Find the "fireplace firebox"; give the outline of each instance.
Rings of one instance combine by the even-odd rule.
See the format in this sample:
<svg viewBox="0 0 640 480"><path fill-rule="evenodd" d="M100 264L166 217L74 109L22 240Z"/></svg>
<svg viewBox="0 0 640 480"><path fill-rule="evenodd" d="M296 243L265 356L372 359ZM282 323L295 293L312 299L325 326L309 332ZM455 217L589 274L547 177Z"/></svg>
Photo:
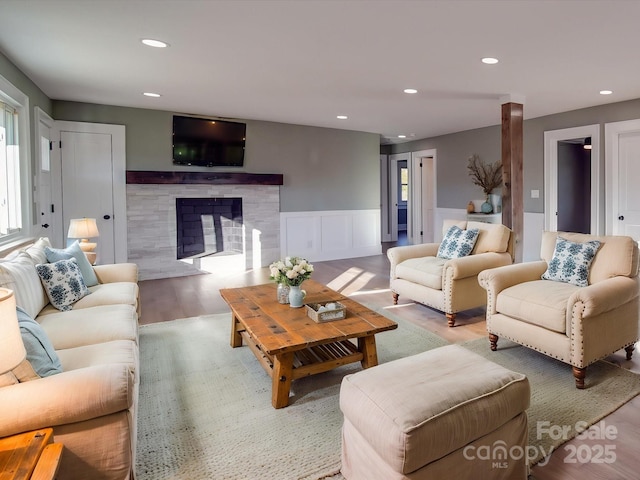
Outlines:
<svg viewBox="0 0 640 480"><path fill-rule="evenodd" d="M242 198L225 198L176 198L177 255L177 259L194 258L215 255L242 254L244 246L243 232Z"/></svg>

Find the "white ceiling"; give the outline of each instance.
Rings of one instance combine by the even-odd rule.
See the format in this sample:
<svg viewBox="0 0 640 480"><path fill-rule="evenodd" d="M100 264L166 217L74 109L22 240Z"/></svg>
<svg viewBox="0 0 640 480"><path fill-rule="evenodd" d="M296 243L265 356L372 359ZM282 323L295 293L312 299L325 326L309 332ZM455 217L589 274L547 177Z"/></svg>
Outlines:
<svg viewBox="0 0 640 480"><path fill-rule="evenodd" d="M510 95L524 100L525 119L601 104L640 98L640 61L637 50L640 40L640 0L575 1L571 0L501 1L273 0L0 0L0 50L35 82L49 98L225 117L271 121L380 133L383 143L396 142L399 133L418 139L500 123L500 99ZM171 45L165 49L153 49L140 44L142 38L162 39ZM486 55L501 59L492 67L479 62ZM142 96L146 90L163 95L156 99ZM414 96L402 92L408 86L419 90ZM614 90L611 96L599 95L602 89ZM349 115L347 120L335 119L338 114Z"/></svg>

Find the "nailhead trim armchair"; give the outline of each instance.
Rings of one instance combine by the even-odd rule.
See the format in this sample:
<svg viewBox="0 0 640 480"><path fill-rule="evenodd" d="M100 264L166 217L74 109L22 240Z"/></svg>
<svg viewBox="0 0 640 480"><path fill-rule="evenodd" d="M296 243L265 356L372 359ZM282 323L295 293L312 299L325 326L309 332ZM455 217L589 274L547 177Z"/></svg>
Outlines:
<svg viewBox="0 0 640 480"><path fill-rule="evenodd" d="M496 350L499 337L503 337L557 359L572 366L577 388L584 389L587 366L623 348L629 360L639 338L640 304L640 284L638 276L638 244L629 236L598 236L565 232L543 232L541 248L541 260L486 270L479 274L480 285L487 291L487 306L486 321L492 350ZM558 235L576 244L598 239L601 244L589 268L588 286L580 286L541 278L553 256Z"/></svg>

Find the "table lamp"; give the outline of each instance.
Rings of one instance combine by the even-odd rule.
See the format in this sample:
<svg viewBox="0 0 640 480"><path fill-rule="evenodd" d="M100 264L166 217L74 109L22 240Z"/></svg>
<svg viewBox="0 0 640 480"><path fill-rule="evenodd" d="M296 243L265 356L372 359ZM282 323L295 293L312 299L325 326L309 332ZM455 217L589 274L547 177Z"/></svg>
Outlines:
<svg viewBox="0 0 640 480"><path fill-rule="evenodd" d="M26 357L26 352L20 331L16 311L16 303L13 291L5 288L0 288L0 375L10 372L23 362Z"/></svg>
<svg viewBox="0 0 640 480"><path fill-rule="evenodd" d="M79 219L71 219L67 237L70 238L80 239L79 244L82 251L87 252L93 252L97 245L97 243L89 242L89 238L99 237L99 233L96 222L96 219L92 218L83 218Z"/></svg>

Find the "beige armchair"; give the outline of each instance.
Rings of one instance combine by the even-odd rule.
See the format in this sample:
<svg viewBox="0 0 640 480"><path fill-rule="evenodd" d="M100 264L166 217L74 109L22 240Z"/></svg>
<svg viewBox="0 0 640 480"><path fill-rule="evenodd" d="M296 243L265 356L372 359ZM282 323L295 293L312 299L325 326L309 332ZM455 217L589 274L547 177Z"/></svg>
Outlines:
<svg viewBox="0 0 640 480"><path fill-rule="evenodd" d="M638 244L629 236L598 236L561 232L544 232L542 237L541 260L486 270L479 275L479 282L487 292L487 306L486 321L492 350L496 350L499 337L503 337L555 358L572 366L577 388L583 389L587 366L623 348L630 359L639 334L639 309ZM541 278L554 256L556 239L560 237L579 244L597 239L601 243L588 270L587 287Z"/></svg>
<svg viewBox="0 0 640 480"><path fill-rule="evenodd" d="M486 293L478 283L477 276L482 270L511 264L513 260L513 235L510 229L500 224L446 220L443 224L443 234L447 232L451 226L456 225L462 229L479 229L479 235L471 253L466 257L447 259L436 257L440 243L433 243L394 247L386 251L390 262L390 285L395 305L401 295L445 313L450 327L454 327L456 313L486 304Z"/></svg>

